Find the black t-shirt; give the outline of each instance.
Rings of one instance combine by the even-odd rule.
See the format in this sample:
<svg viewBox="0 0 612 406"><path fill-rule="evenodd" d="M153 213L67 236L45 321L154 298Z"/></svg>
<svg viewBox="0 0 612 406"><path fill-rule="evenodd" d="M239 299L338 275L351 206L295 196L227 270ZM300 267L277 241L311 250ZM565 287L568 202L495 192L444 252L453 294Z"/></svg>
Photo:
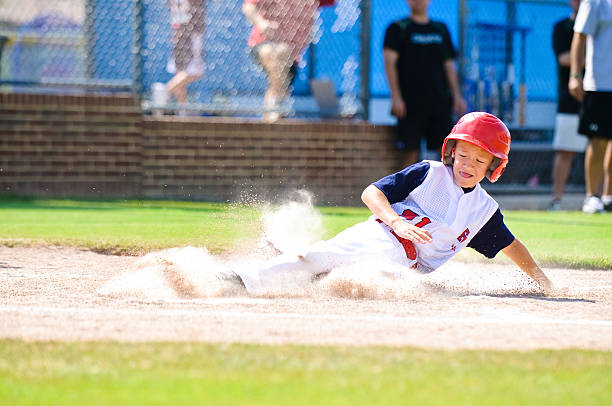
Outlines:
<svg viewBox="0 0 612 406"><path fill-rule="evenodd" d="M560 113L578 114L580 107L579 102L569 94L568 87L570 68L562 66L558 63L558 56L562 53L566 52L570 50L573 36L573 31L574 19L566 18L557 22L554 27L553 34L553 47L557 64L558 90L558 104L557 111Z"/></svg>
<svg viewBox="0 0 612 406"><path fill-rule="evenodd" d="M409 112L445 112L450 110L452 100L444 65L445 61L456 58L457 53L452 44L448 29L444 23L430 20L427 24L415 23L409 17L392 23L386 30L383 47L397 52L399 56L397 64L400 88L404 101Z"/></svg>

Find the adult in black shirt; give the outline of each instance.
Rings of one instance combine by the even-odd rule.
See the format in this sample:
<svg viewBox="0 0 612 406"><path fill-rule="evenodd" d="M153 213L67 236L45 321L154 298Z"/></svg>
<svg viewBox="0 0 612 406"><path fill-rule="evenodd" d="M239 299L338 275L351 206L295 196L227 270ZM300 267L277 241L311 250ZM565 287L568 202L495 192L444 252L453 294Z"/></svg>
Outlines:
<svg viewBox="0 0 612 406"><path fill-rule="evenodd" d="M443 141L452 128L452 109L461 115L466 111L466 104L460 93L454 59L458 55L452 44L449 32L444 23L432 20L428 17L427 10L431 0L407 0L411 13L409 17L392 23L386 30L383 48L383 53L386 74L391 94L392 103L391 112L397 119L397 146L402 152L403 165L408 166L420 161L420 145L422 137L427 140L427 149L439 151Z"/></svg>
<svg viewBox="0 0 612 406"><path fill-rule="evenodd" d="M578 133L580 103L569 93L568 85L570 72L570 49L573 36L573 27L576 14L581 0L570 0L569 4L572 9L571 15L557 22L553 29L553 48L557 63L558 89L558 100L553 147L555 151L552 174L553 183L552 198L549 208L551 210L557 210L561 208L561 201L575 154L584 152L588 141L586 137Z"/></svg>

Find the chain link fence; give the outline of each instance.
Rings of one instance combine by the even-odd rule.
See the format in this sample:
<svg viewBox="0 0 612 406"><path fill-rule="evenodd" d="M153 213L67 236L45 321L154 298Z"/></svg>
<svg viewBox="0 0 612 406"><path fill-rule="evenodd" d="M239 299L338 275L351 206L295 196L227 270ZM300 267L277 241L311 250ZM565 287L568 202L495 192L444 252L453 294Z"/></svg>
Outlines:
<svg viewBox="0 0 612 406"><path fill-rule="evenodd" d="M190 112L225 115L259 115L267 111L285 115L316 116L327 115L368 117L374 100L389 98L382 56L382 45L385 29L393 21L409 15L406 0L77 0L0 0L0 86L4 92L93 92L132 91L141 94L145 111L163 113ZM432 0L429 10L432 18L446 23L460 55L458 62L464 93L471 110L486 110L501 116L512 125L527 125L521 111L527 102L555 103L556 97L556 67L551 43L552 27L556 21L569 15L570 7L563 0ZM248 3L262 11L266 7L273 9L264 17L277 23L271 30L281 34L293 30L279 76L288 75L275 92L269 92L275 74L267 69L266 43L259 42L253 32L253 16L248 16ZM283 87L288 85L291 97L285 98Z"/></svg>

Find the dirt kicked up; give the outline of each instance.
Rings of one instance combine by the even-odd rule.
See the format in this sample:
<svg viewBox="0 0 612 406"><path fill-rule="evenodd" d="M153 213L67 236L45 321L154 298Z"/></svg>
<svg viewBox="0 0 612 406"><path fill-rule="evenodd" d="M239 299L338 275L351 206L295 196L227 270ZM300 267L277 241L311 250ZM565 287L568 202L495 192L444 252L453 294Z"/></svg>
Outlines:
<svg viewBox="0 0 612 406"><path fill-rule="evenodd" d="M202 290L181 291L154 258L189 258L201 261L227 261L211 256L202 248L183 248L151 254L146 258L111 256L69 248L41 247L0 247L0 337L39 340L195 341L224 343L237 342L249 343L327 345L370 345L413 346L431 348L528 349L547 348L612 349L612 272L592 270L544 269L558 289L553 297L541 296L534 285L513 266L488 263L465 263L454 260L433 273L398 283L387 278L366 273L337 272L298 289L292 287L273 295L253 297L242 291L216 291L202 280Z"/></svg>

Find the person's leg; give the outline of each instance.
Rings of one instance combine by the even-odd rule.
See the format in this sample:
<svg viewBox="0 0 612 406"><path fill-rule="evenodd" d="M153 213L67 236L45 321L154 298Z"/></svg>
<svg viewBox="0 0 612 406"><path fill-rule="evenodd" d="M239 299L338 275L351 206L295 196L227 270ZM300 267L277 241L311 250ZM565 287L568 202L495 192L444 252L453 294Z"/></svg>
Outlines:
<svg viewBox="0 0 612 406"><path fill-rule="evenodd" d="M166 85L167 90L170 94L174 95L178 103L187 103L187 86L191 83L197 80L202 76L198 75L190 75L183 71L179 71Z"/></svg>
<svg viewBox="0 0 612 406"><path fill-rule="evenodd" d="M560 201L564 193L567 181L570 171L575 152L559 150L555 154L552 173L553 186L552 191L552 197L553 201Z"/></svg>
<svg viewBox="0 0 612 406"><path fill-rule="evenodd" d="M604 160L603 187L603 196L606 196L606 205L605 209L608 211L612 211L612 118L610 114L612 110L612 92L604 92L601 95L598 105L600 109L599 120L601 136L607 140L606 149Z"/></svg>
<svg viewBox="0 0 612 406"><path fill-rule="evenodd" d="M289 83L289 74L292 63L290 59L290 50L288 45L283 43L265 43L258 46L259 59L266 73L268 81L268 87L264 96L264 120L269 121L274 121L280 118L280 113L274 110L284 101L287 96Z"/></svg>
<svg viewBox="0 0 612 406"><path fill-rule="evenodd" d="M585 172L586 192L587 196L599 196L601 193L601 189L603 177L603 164L607 141L599 138L591 138L585 153Z"/></svg>
<svg viewBox="0 0 612 406"><path fill-rule="evenodd" d="M582 210L586 213L595 213L603 210L603 204L600 200L603 175L603 163L606 147L607 140L601 137L599 133L600 127L599 119L602 117L601 108L598 104L599 93L595 92L586 91L581 108L579 123L579 133L589 136L589 142L585 152L585 173L586 195Z"/></svg>
<svg viewBox="0 0 612 406"><path fill-rule="evenodd" d="M426 118L425 136L427 141L427 150L433 152L436 160L441 159L441 148L446 137L451 132L453 125L451 111L447 111L445 112L429 114Z"/></svg>
<svg viewBox="0 0 612 406"><path fill-rule="evenodd" d="M272 258L256 269L250 270L235 270L250 293L259 294L285 292L294 287L299 289L307 285L317 277L341 266L372 261L382 264L387 260L393 261L409 270L416 260L409 261L400 242L386 230L385 226L373 220L367 220L344 230L331 239L317 243L308 248L304 255L289 255L283 254Z"/></svg>
<svg viewBox="0 0 612 406"><path fill-rule="evenodd" d="M585 172L586 194L585 200L581 211L587 213L594 213L601 212L604 208L603 204L600 197L603 175L603 162L606 145L606 141L598 138L591 138L586 150L585 157Z"/></svg>
<svg viewBox="0 0 612 406"><path fill-rule="evenodd" d="M557 113L556 117L553 147L555 154L553 162L552 177L553 184L552 189L552 200L549 207L550 211L560 209L560 201L564 193L574 157L577 152L584 152L587 146L588 140L585 136L578 133L579 119L578 114L561 113Z"/></svg>
<svg viewBox="0 0 612 406"><path fill-rule="evenodd" d="M187 102L187 86L191 83L199 79L203 76L205 67L202 55L203 41L203 34L195 34L182 30L178 30L173 39L175 46L173 52L176 73L166 85L167 92L173 95L179 104L183 104Z"/></svg>
<svg viewBox="0 0 612 406"><path fill-rule="evenodd" d="M605 211L612 211L612 140L608 140L605 153L603 165L604 166L603 177L603 187L602 198L604 205Z"/></svg>
<svg viewBox="0 0 612 406"><path fill-rule="evenodd" d="M396 129L396 146L399 151L400 164L402 169L420 161L420 147L421 139L424 134L424 123L422 115L408 115L402 119L398 119Z"/></svg>
<svg viewBox="0 0 612 406"><path fill-rule="evenodd" d="M420 149L405 149L400 152L401 156L401 160L403 167L407 167L420 161Z"/></svg>

